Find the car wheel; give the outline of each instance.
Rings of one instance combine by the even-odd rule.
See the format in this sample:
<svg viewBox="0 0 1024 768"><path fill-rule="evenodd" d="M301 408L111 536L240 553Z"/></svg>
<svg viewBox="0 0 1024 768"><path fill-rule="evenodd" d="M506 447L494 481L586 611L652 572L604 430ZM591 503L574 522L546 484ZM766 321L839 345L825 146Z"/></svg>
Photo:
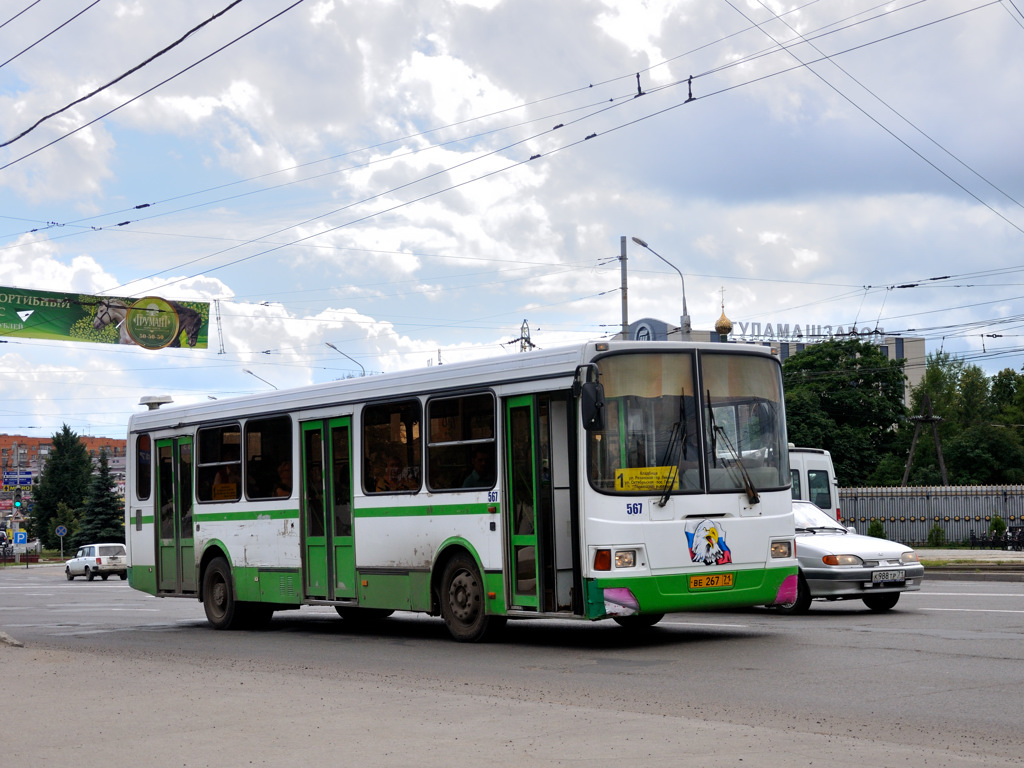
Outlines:
<svg viewBox="0 0 1024 768"><path fill-rule="evenodd" d="M884 612L893 608L897 603L900 596L900 592L893 592L864 596L863 601L870 610L876 612Z"/></svg>
<svg viewBox="0 0 1024 768"><path fill-rule="evenodd" d="M101 574L101 578L104 582L105 581L109 578L109 574L108 573L105 573Z"/></svg>
<svg viewBox="0 0 1024 768"><path fill-rule="evenodd" d="M74 580L74 576L71 572L69 567L66 567L65 571L67 580L71 581Z"/></svg>
<svg viewBox="0 0 1024 768"><path fill-rule="evenodd" d="M804 614L809 610L812 599L807 582L801 572L798 577L797 595L795 601L791 603L775 606L780 613L791 615Z"/></svg>
<svg viewBox="0 0 1024 768"><path fill-rule="evenodd" d="M620 626L631 630L651 628L664 618L665 614L661 613L655 613L653 614L640 614L625 616L618 616L612 617L614 622Z"/></svg>
<svg viewBox="0 0 1024 768"><path fill-rule="evenodd" d="M94 571L87 567L86 566L84 574L88 582L89 581L93 581L95 576Z"/></svg>
<svg viewBox="0 0 1024 768"><path fill-rule="evenodd" d="M127 578L127 572L120 572L119 576L121 580L126 580Z"/></svg>

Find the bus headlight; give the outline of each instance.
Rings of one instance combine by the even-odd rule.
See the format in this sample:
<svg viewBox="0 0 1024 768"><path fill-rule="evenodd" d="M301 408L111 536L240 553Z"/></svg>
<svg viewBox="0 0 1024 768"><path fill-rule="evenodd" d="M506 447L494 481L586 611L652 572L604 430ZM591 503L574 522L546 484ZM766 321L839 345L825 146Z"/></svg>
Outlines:
<svg viewBox="0 0 1024 768"><path fill-rule="evenodd" d="M793 555L793 551L792 542L788 540L782 541L773 541L771 544L770 555L772 559L782 559L791 558Z"/></svg>
<svg viewBox="0 0 1024 768"><path fill-rule="evenodd" d="M615 552L615 569L635 567L636 561L636 550L622 550Z"/></svg>

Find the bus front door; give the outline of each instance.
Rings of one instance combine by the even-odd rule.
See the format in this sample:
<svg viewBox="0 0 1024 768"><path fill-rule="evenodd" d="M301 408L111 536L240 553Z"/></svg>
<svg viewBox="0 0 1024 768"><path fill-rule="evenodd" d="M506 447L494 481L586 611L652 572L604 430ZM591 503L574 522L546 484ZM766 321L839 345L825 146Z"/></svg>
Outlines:
<svg viewBox="0 0 1024 768"><path fill-rule="evenodd" d="M196 566L194 553L192 475L192 439L188 437L162 439L157 441L157 483L158 493L157 524L158 548L157 567L158 591L172 593L188 593L196 591Z"/></svg>
<svg viewBox="0 0 1024 768"><path fill-rule="evenodd" d="M506 453L506 470L509 499L509 550L508 554L511 600L511 607L537 610L539 606L538 593L538 540L537 531L538 493L539 489L537 451L533 396L522 396L509 399L506 403L507 440Z"/></svg>
<svg viewBox="0 0 1024 768"><path fill-rule="evenodd" d="M509 500L507 560L509 564L511 607L548 612L581 611L582 583L577 577L579 568L573 521L570 407L565 395L546 393L512 398L506 401L506 482Z"/></svg>
<svg viewBox="0 0 1024 768"><path fill-rule="evenodd" d="M352 515L351 434L350 417L302 423L302 542L304 595L310 599L339 600L356 597L354 546Z"/></svg>

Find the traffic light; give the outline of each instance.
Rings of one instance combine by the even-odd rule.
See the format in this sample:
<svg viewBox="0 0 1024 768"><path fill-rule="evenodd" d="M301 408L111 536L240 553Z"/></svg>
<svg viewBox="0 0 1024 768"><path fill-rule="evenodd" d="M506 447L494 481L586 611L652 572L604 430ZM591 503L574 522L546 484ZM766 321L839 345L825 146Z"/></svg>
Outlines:
<svg viewBox="0 0 1024 768"><path fill-rule="evenodd" d="M14 492L13 505L14 510L19 510L22 506L22 492L19 486Z"/></svg>

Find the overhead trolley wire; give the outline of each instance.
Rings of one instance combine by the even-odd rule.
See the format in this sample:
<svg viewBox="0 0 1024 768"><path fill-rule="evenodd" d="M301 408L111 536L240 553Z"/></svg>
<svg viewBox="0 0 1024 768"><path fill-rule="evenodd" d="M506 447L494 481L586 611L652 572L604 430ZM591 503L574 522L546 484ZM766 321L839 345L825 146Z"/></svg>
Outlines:
<svg viewBox="0 0 1024 768"><path fill-rule="evenodd" d="M126 101L78 127L62 135L26 154L11 161L0 167L0 172L50 147L109 116L201 64L275 20L302 3L305 0L296 0L292 4L205 56L181 70ZM236 0L232 5L236 4L242 0Z"/></svg>
<svg viewBox="0 0 1024 768"><path fill-rule="evenodd" d="M40 2L42 0L36 0L28 5L28 6L17 13L13 16L2 23L0 23L0 29L6 26L13 21L29 10Z"/></svg>
<svg viewBox="0 0 1024 768"><path fill-rule="evenodd" d="M89 5L51 31L16 54L0 64L0 68L5 66L36 46L92 8L100 2L100 0L95 0ZM32 7L34 3L11 19L4 23L4 26L22 13ZM7 143L0 144L0 147L7 146Z"/></svg>
<svg viewBox="0 0 1024 768"><path fill-rule="evenodd" d="M290 173L298 169L362 152L417 138L472 122L480 121L508 112L526 108L586 91L616 82L633 79L634 75L627 74L588 84L510 107L439 126L323 158L272 171L252 177L156 201L139 204L128 208L63 223L59 226L68 226L94 220L103 216L114 216L135 210L148 209L163 203L258 180L282 173ZM639 70L640 73L648 72L682 58L723 42L731 38L758 27L755 23L749 21L747 27ZM776 46L693 76L697 78L739 65L768 54L779 52L781 46ZM917 0L915 2L840 28L828 33L843 31L865 22L874 20L924 2L929 0ZM301 183L305 180L320 178L329 174L319 174L314 176L292 181L242 194L249 195L280 188L292 184ZM510 125L504 128L510 128L588 108L594 104L553 113L546 118L539 118ZM417 151L425 151L441 145L462 141L497 132L504 129L499 128L467 136ZM819 28L815 31L829 28L882 6L876 6ZM235 196L206 202L180 210L186 210L238 198ZM801 10L821 0L812 1L780 14L780 18ZM678 85L680 81L666 85L649 88L647 93L652 93L667 87ZM637 94L629 93L624 96L615 97L602 101L612 101L616 99L632 99ZM45 228L56 226L56 222L47 222ZM120 222L115 226L121 226L129 222Z"/></svg>
<svg viewBox="0 0 1024 768"><path fill-rule="evenodd" d="M531 155L528 159L512 162L504 167L389 207L274 247L230 261L203 272L181 277L157 287L164 287L247 261L252 259L376 217L465 185L503 172L540 158L549 156L576 146L598 136L596 132L546 152ZM559 129L564 129L566 125L560 125L555 128L513 142L470 159L333 210L277 230L261 237L272 236L296 227L305 225L342 211L441 175L528 142ZM754 78L744 83L728 86L701 97L693 97L692 93L684 100L659 110L622 123L604 131L604 136L668 112L702 98L706 98L804 67L817 62L809 62ZM128 282L110 290L119 290L138 281L149 279L173 269L179 269L222 254L241 246L257 243L263 238L254 238L239 245L197 258ZM1000 2L993 0L984 5L899 33L858 45L833 55L839 55L919 29ZM604 112L632 103L632 99L618 101L613 103L574 120L570 124L582 122ZM687 84L689 80L680 80L651 90L662 90ZM1014 228L1020 228L1007 220Z"/></svg>

